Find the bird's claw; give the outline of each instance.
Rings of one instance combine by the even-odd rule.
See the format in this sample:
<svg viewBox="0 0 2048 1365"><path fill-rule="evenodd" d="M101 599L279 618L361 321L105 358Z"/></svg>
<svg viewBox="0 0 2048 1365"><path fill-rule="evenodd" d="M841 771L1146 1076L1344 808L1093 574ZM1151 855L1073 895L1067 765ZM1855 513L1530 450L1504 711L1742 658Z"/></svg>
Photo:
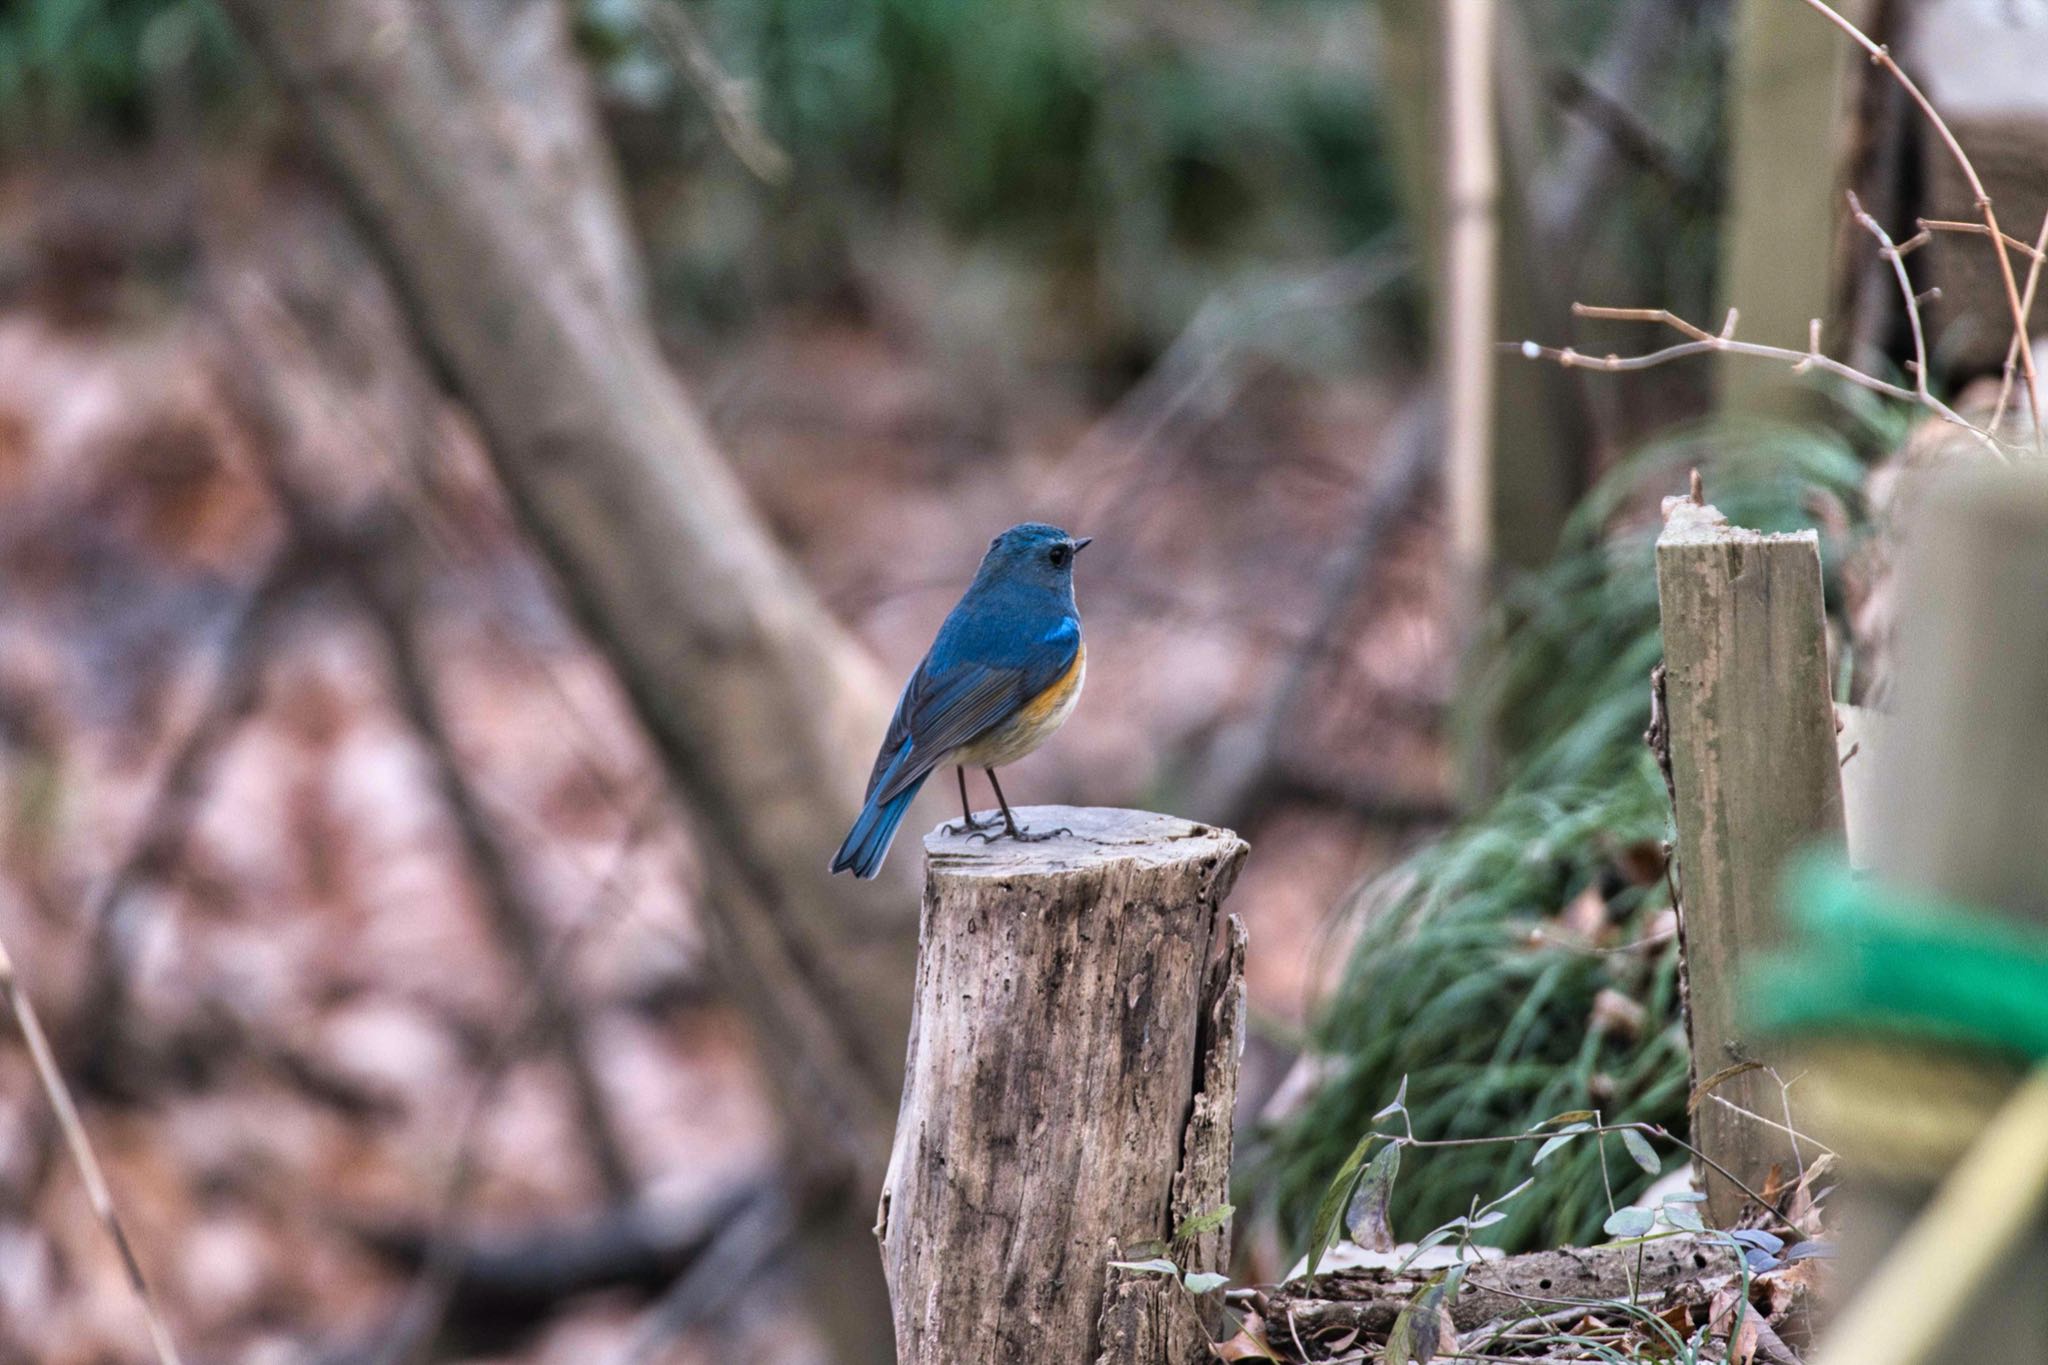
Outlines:
<svg viewBox="0 0 2048 1365"><path fill-rule="evenodd" d="M1025 843L1045 842L1063 836L1070 836L1074 833L1070 828L1064 827L1049 831L1035 832L1016 826L1002 828L992 822L985 826L977 826L966 834L969 839L991 844L1002 837Z"/></svg>

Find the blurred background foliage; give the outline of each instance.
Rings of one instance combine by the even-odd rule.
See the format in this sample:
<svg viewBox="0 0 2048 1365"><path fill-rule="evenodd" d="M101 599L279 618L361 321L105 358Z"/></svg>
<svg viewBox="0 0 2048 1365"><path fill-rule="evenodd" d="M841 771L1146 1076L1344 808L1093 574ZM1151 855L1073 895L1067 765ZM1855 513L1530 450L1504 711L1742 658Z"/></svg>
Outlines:
<svg viewBox="0 0 2048 1365"><path fill-rule="evenodd" d="M847 311L917 335L993 391L1021 367L1102 400L1127 389L1215 299L1277 287L1402 230L1404 198L1390 141L1371 6L1327 0L954 3L950 0L691 0L688 14L789 168L778 178L744 165L707 111L705 92L650 39L645 7L675 0L584 0L578 36L595 65L649 254L658 312L673 335L717 339L792 303ZM1303 1107L1256 1135L1248 1200L1274 1208L1296 1238L1330 1175L1405 1077L1418 1132L1429 1137L1499 1135L1578 1107L1684 1129L1685 1069L1669 945L1598 953L1549 933L1571 905L1593 896L1608 935L1629 943L1669 909L1659 853L1670 823L1662 783L1641 741L1658 642L1650 544L1655 498L1702 467L1711 499L1739 523L1771 530L1818 524L1831 580L1861 528L1864 460L1899 434L1845 410L1834 429L1697 427L1655 442L1609 473L1578 512L1557 562L1506 586L1497 628L1456 719L1500 747L1499 798L1350 899L1360 936L1308 1039L1324 1078ZM70 136L133 143L195 116L244 118L252 67L209 0L41 0L0 10L0 138L19 150ZM1714 291L1727 6L1698 0L1646 103L1625 111L1646 157L1599 212L1589 238L1543 268L1573 295L1705 313ZM1518 129L1539 168L1554 159L1572 117L1606 117L1569 75L1598 61L1622 0L1531 0L1522 58L1537 117ZM1557 1155L1491 1234L1504 1246L1585 1240L1648 1176L1582 1142ZM1333 308L1288 336L1283 363L1327 372L1420 364L1423 289L1416 271L1370 309ZM1395 1228L1409 1237L1514 1184L1495 1148L1418 1153L1396 1193ZM1652 401L1696 414L1705 403L1697 376L1667 382ZM1640 1009L1627 1026L1599 1015L1604 991Z"/></svg>
<svg viewBox="0 0 2048 1365"><path fill-rule="evenodd" d="M1379 75L1375 7L1328 0L1264 0L1251 4L1043 1L991 7L911 0L581 0L579 37L597 67L650 253L663 320L685 333L729 331L790 300L851 303L901 313L926 331L968 333L967 353L1066 372L1092 392L1117 392L1218 293L1254 288L1325 264L1398 223L1402 212ZM0 11L0 138L18 149L81 136L135 141L234 95L233 113L245 114L254 69L211 0L40 0ZM1666 61L1649 107L1628 112L1653 155L1648 174L1632 176L1567 268L1692 309L1705 303L1711 285L1725 38L1718 0L1686 0L1685 42ZM1621 0L1537 0L1528 7L1525 83L1538 97L1533 125L1516 131L1547 156L1587 94L1567 77L1598 57ZM768 137L789 156L789 174L772 183L749 170L722 140L701 88L649 37L648 10L679 4ZM1421 287L1413 283L1365 316L1341 314L1300 342L1298 362L1330 369L1415 353Z"/></svg>
<svg viewBox="0 0 2048 1365"><path fill-rule="evenodd" d="M246 73L231 25L209 0L39 0L0 7L0 139L16 150L85 135L137 140L152 131L151 113L166 102L218 98Z"/></svg>

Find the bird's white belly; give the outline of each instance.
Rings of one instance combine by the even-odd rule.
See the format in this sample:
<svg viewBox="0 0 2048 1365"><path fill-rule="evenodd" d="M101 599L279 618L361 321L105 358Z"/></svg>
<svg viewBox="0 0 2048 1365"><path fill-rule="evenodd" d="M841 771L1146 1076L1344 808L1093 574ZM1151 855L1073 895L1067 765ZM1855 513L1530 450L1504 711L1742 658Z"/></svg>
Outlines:
<svg viewBox="0 0 2048 1365"><path fill-rule="evenodd" d="M1034 751L1061 727L1078 702L1085 676L1085 644L1065 674L1037 698L1026 704L1015 716L954 750L949 761L962 766L994 768L1014 763Z"/></svg>

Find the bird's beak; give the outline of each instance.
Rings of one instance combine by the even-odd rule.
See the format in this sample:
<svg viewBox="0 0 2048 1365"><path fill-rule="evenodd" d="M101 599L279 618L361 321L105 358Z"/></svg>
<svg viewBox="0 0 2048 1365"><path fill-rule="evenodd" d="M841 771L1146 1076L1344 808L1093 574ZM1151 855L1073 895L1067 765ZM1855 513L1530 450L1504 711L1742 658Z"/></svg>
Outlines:
<svg viewBox="0 0 2048 1365"><path fill-rule="evenodd" d="M1072 542L1072 549L1077 552L1085 548L1092 543L1093 537L1081 537Z"/></svg>

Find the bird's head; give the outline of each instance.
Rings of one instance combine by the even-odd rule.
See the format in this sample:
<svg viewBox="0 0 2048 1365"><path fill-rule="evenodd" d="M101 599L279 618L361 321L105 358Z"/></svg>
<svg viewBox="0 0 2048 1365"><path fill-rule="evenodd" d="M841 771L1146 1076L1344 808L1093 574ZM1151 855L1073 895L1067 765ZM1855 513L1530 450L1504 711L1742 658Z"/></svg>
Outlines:
<svg viewBox="0 0 2048 1365"><path fill-rule="evenodd" d="M1010 528L993 538L981 565L980 576L1006 582L1039 585L1065 591L1071 586L1073 561L1077 552L1092 542L1090 537L1074 538L1061 528L1041 523L1023 523Z"/></svg>

